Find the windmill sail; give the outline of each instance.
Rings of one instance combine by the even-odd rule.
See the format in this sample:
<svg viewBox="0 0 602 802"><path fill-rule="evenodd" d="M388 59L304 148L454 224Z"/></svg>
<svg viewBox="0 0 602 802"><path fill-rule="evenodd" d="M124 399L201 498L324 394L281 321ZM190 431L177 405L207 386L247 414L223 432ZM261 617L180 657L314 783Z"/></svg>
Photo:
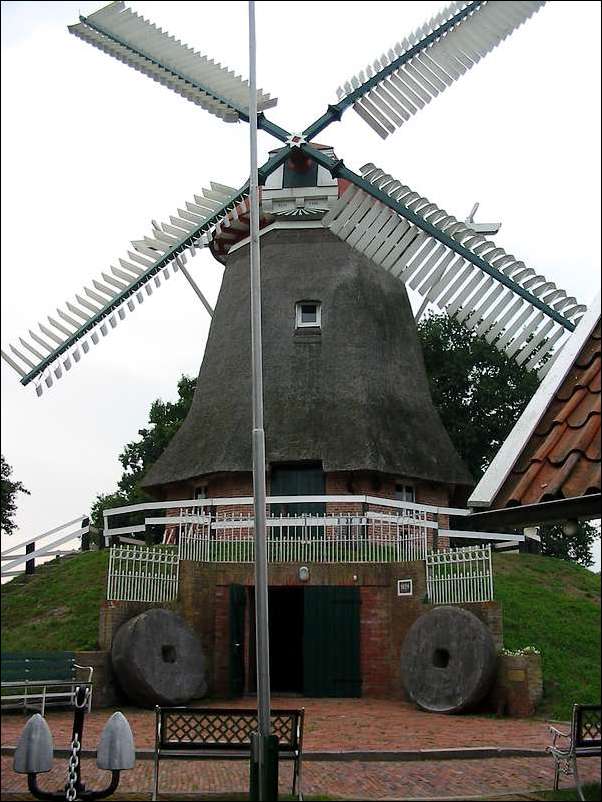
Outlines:
<svg viewBox="0 0 602 802"><path fill-rule="evenodd" d="M351 184L336 204L323 219L323 224L353 248L396 276L404 283L463 323L466 328L484 336L501 351L529 370L537 368L579 320L586 308L553 283L459 220L371 163L361 169L364 180L411 212L417 224L412 223L367 192ZM549 362L540 369L545 372Z"/></svg>
<svg viewBox="0 0 602 802"><path fill-rule="evenodd" d="M205 246L213 235L216 226L221 227L225 213L232 210L239 214L247 211L247 187L237 190L211 181L211 187L194 196L194 202L188 202L164 223L158 224L153 221L152 235L132 242L132 250L127 252L127 258L121 258L56 311L14 344L9 345L8 352L1 351L2 358L21 376L21 383L25 385L37 378L36 389L38 396L42 395L44 385L49 388L85 354L126 317L126 310L131 312L161 285L161 278L168 279L170 263L175 272L186 259L185 250L194 256L196 248Z"/></svg>
<svg viewBox="0 0 602 802"><path fill-rule="evenodd" d="M69 27L71 33L155 80L228 122L235 122L241 119L248 119L249 91L248 83L231 71L177 40L147 20L125 7L124 2L114 2L87 17L80 17L80 23ZM258 110L262 111L276 105L277 100L259 89L257 95Z"/></svg>
<svg viewBox="0 0 602 802"><path fill-rule="evenodd" d="M486 0L482 2L454 2L409 36L373 62L338 89L339 107L346 107L352 104L356 113L384 139L408 121L415 113L452 84L542 7L545 2L514 2L507 0Z"/></svg>

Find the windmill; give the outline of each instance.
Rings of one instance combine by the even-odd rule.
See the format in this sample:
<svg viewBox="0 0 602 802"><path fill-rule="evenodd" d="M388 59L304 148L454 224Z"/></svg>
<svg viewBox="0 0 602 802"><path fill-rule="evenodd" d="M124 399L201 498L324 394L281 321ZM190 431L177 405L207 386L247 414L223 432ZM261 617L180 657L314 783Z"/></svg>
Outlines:
<svg viewBox="0 0 602 802"><path fill-rule="evenodd" d="M370 262L373 286L384 276L380 289L382 301L392 281L403 296L405 285L418 291L426 303L436 304L529 369L536 369L573 331L585 308L552 282L493 243L471 220L461 221L370 162L355 174L329 147L316 145L315 139L351 107L379 137L387 138L541 8L542 2L454 2L343 85L337 99L320 118L300 132L290 132L268 119L266 112L276 102L261 90L257 92L257 126L281 143L259 170L265 228L282 217L303 217L342 244L337 253L354 252L354 266L367 273ZM147 236L133 241L131 250L1 354L20 376L23 385L34 383L39 396L54 384L169 277L169 270L186 272L186 259L205 246L223 263L250 237L250 181L237 188L215 182L178 208L168 220L155 222ZM248 85L239 76L188 47L125 7L123 2L114 2L69 28L73 34L169 88L226 122L251 121ZM298 205L294 194L278 207L275 195L286 186L286 169L305 175L313 170L319 178L320 202ZM213 332L224 332L224 309L214 316ZM391 293L390 309L401 309L402 296ZM447 468L460 474L451 454ZM425 419L433 412L417 408ZM414 348L412 366L420 364ZM428 395L424 381L419 394ZM215 335L209 347L215 355ZM201 300L212 310L197 287Z"/></svg>
<svg viewBox="0 0 602 802"><path fill-rule="evenodd" d="M269 120L265 112L277 102L261 90L257 91L258 126L283 144L258 171L263 185L295 152L325 169L345 189L327 211L321 223L344 242L420 294L425 304L435 304L530 370L538 368L543 375L553 361L544 357L557 354L586 308L544 276L498 246L474 225L456 218L371 162L355 173L330 151L316 148L311 142L350 107L382 138L389 137L541 8L543 2L485 2L454 2L338 88L338 101L302 132L292 133ZM186 257L207 246L224 259L230 246L248 232L249 183L235 189L214 181L162 223L153 222L149 235L133 241L131 250L1 353L4 360L19 374L23 386L34 382L38 396L58 380L169 277L169 270L186 272ZM69 28L71 33L164 85L228 123L248 120L248 86L238 75L193 50L125 7L123 2L114 2ZM196 287L209 312L211 308Z"/></svg>

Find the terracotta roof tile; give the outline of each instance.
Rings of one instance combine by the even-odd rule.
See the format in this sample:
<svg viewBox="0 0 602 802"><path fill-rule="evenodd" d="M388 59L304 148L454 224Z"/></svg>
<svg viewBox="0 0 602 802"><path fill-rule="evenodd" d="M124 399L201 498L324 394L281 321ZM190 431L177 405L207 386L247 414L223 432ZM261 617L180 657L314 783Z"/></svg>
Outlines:
<svg viewBox="0 0 602 802"><path fill-rule="evenodd" d="M601 491L601 327L598 323L579 355L563 383L542 415L538 426L519 457L496 499L495 507L523 505L559 498L571 498Z"/></svg>

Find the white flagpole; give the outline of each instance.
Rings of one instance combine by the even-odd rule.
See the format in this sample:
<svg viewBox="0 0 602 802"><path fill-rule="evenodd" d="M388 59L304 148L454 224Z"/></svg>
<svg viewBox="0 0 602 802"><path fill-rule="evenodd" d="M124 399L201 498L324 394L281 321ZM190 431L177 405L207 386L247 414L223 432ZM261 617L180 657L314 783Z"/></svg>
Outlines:
<svg viewBox="0 0 602 802"><path fill-rule="evenodd" d="M267 555L266 550L266 494L265 441L263 409L260 246L259 235L259 199L257 153L257 112L255 6L254 0L249 0L249 112L250 134L250 239L252 372L253 404L253 466L255 533L255 573L256 629L259 772L259 800L267 800L266 775L265 769L267 740L270 733L270 698Z"/></svg>

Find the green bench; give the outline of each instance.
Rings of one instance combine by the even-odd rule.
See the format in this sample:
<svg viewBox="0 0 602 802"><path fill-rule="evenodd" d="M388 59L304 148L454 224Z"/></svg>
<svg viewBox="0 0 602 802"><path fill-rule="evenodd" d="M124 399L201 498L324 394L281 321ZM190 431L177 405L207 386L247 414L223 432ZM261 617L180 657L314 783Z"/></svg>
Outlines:
<svg viewBox="0 0 602 802"><path fill-rule="evenodd" d="M91 707L93 667L76 664L75 652L2 652L0 664L1 678L1 710L15 709L36 710L45 715L46 707L72 704L77 686L90 688L88 711ZM80 673L87 671L87 677L83 680Z"/></svg>

